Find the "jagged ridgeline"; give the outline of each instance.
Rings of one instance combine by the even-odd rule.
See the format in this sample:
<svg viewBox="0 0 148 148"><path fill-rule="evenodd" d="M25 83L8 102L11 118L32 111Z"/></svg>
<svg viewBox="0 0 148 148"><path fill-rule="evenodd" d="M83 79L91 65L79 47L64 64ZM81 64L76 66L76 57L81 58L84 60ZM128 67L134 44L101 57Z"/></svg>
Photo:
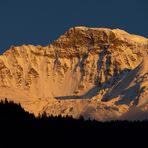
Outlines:
<svg viewBox="0 0 148 148"><path fill-rule="evenodd" d="M129 116L123 114L130 114L130 119L135 119L135 110L142 113L148 111L148 62L147 58L148 52L148 39L140 36L130 34L120 29L94 28L82 27L74 27L70 29L51 44L45 47L29 45L24 45L16 47L12 47L0 56L0 98L10 98L16 102L20 102L24 109L37 115L46 112L49 116L50 114L57 115L72 115L75 119L82 115L86 118L90 118L100 120L104 120L129 118Z"/></svg>

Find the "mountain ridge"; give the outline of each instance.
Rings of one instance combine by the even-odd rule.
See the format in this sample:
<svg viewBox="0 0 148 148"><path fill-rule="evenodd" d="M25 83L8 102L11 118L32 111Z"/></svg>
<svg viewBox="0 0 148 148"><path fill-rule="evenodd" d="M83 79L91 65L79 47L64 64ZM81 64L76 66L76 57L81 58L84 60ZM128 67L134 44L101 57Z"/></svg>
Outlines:
<svg viewBox="0 0 148 148"><path fill-rule="evenodd" d="M0 56L0 89L1 91L0 98L11 98L12 100L20 102L25 109L36 114L44 112L55 115L60 114L64 115L69 114L76 118L82 114L87 117L94 118L101 120L105 120L118 117L127 111L128 111L131 106L144 106L144 110L146 108L148 99L147 95L147 75L148 69L147 69L148 43L148 39L140 36L130 34L119 29L96 28L80 27L72 27L65 34L61 36L51 44L44 47L40 46L26 45L12 47Z"/></svg>

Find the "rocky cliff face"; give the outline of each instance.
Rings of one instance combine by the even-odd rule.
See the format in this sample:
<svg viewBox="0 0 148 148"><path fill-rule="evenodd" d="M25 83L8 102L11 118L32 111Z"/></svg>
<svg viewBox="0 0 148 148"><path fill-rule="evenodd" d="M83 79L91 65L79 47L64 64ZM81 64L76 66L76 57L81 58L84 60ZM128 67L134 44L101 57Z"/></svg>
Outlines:
<svg viewBox="0 0 148 148"><path fill-rule="evenodd" d="M99 120L103 120L117 118L134 106L142 108L143 110L147 110L148 98L148 61L147 57L148 53L148 39L139 36L128 34L127 32L117 29L97 28L75 27L70 29L51 44L45 47L29 45L23 45L19 47L12 47L0 56L0 98L4 98L6 97L19 102L23 105L25 109L36 114L44 112L55 115L60 114L64 115L69 114L75 117L82 115L86 117L95 118Z"/></svg>

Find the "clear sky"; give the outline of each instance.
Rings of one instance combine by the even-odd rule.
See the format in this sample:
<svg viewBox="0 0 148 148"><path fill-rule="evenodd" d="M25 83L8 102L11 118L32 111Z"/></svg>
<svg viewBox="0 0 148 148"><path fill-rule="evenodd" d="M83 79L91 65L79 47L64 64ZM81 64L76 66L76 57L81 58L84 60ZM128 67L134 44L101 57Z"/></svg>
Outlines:
<svg viewBox="0 0 148 148"><path fill-rule="evenodd" d="M57 38L67 30L71 27L76 26L101 27L116 28L120 28L132 33L148 37L148 0L0 0L0 54L7 49L12 45L30 44L39 45L47 45Z"/></svg>

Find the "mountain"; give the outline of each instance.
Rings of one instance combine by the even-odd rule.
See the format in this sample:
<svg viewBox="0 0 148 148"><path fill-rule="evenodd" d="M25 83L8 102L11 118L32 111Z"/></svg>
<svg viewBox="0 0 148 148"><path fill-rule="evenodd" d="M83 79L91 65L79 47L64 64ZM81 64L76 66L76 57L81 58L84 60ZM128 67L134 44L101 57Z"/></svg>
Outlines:
<svg viewBox="0 0 148 148"><path fill-rule="evenodd" d="M134 110L140 110L141 114L137 119L141 119L142 113L146 113L148 109L148 39L140 36L130 34L120 29L97 28L79 27L72 27L65 34L61 36L51 44L45 47L29 45L24 45L15 47L13 46L0 56L0 98L2 99L7 98L16 102L20 102L23 107L28 111L34 113L36 116L40 113L46 112L47 114L60 115L72 115L75 119L82 115L86 118L101 120L119 119L135 119L133 116L128 118L128 112L137 112Z"/></svg>

